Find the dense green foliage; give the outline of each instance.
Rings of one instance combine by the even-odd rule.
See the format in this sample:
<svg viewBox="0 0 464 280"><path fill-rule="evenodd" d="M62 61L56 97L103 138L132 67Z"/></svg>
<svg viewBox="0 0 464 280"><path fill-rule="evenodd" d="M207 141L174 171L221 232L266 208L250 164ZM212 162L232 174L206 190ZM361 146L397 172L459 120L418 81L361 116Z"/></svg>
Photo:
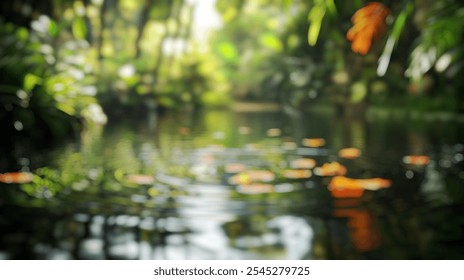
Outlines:
<svg viewBox="0 0 464 280"><path fill-rule="evenodd" d="M92 70L86 63L84 55L88 45L85 41L70 40L62 43L57 36L57 24L44 15L32 23L33 28L29 30L23 27L17 27L8 23L1 25L0 34L2 41L0 69L2 73L0 79L1 96L0 94L2 128L12 135L14 130L36 140L62 137L78 130L81 123L86 119L102 122L98 113L99 107L95 100L96 89L94 85L95 81L92 77ZM63 43L62 47L58 48L55 45Z"/></svg>
<svg viewBox="0 0 464 280"><path fill-rule="evenodd" d="M88 120L104 123L106 118L100 107L110 116L150 111L159 108L174 108L227 105L233 100L277 102L301 109L327 105L337 108L341 113L362 112L370 105L404 107L422 111L463 111L462 79L456 78L463 74L464 64L462 45L464 25L462 4L456 0L433 2L425 0L385 2L391 12L387 20L387 32L364 57L351 51L346 34L351 25L350 19L367 1L336 1L332 0L292 1L260 0L216 1L215 7L222 22L221 27L199 39L194 25L202 20L195 12L199 2L179 0L174 1L128 0L77 1L40 0L31 4L15 2L2 4L1 45L0 108L2 128L11 133L17 132L40 138L66 135Z"/></svg>
<svg viewBox="0 0 464 280"><path fill-rule="evenodd" d="M331 0L14 0L0 3L0 130L0 233L0 258L55 258L96 259L179 257L178 252L186 249L186 257L199 257L272 258L286 257L316 259L379 259L462 258L464 221L460 215L464 200L464 146L459 133L463 125L464 7L460 0L405 0L380 2ZM354 48L348 32L360 23L352 18L368 5L381 8L381 16L361 13L360 36L363 49ZM271 224L284 217L280 229ZM74 141L59 141L74 136Z"/></svg>

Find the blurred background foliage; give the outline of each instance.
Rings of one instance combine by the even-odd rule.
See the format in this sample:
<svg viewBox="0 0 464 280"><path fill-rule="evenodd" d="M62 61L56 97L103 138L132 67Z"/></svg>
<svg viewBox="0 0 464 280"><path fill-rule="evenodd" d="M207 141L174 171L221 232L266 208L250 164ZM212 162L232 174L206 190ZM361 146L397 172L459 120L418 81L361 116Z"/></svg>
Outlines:
<svg viewBox="0 0 464 280"><path fill-rule="evenodd" d="M59 138L77 131L85 125L102 124L113 118L165 109L200 108L204 106L227 106L235 102L271 102L280 104L291 111L322 108L331 108L343 116L361 115L370 107L402 108L424 112L443 111L458 113L463 111L462 79L464 59L463 54L464 6L459 0L434 1L424 0L381 1L391 11L386 20L387 30L365 56L352 52L346 33L351 26L351 16L369 1L313 0L253 0L216 1L168 0L15 0L1 2L0 43L0 126L9 135L16 134L39 140ZM202 14L207 1L215 11ZM214 29L199 28L203 24Z"/></svg>
<svg viewBox="0 0 464 280"><path fill-rule="evenodd" d="M41 246L41 235L49 237L53 245L77 235L74 246L65 242L63 248L85 248L87 233L80 234L79 223L88 228L93 218L76 223L79 212L105 216L107 226L115 215L166 218L186 210L188 220L202 211L221 214L204 199L215 195L208 189L184 188L186 180L226 184L232 195L224 200L216 195L229 220L231 212L237 219L220 224L232 244L242 237L261 236L270 232L264 223L273 215L294 213L309 218L315 230L315 258L355 258L345 240L352 237L354 247L371 242L372 250L378 250L378 231L382 234L386 255L370 255L370 258L418 258L432 256L439 258L460 258L462 243L462 218L456 214L462 207L464 195L461 187L464 146L459 135L464 113L463 70L464 7L460 0L401 0L376 2L376 7L386 9L368 37L376 37L365 54L356 53L346 33L353 27L353 16L371 1L308 0L12 0L0 2L0 128L3 134L0 140L0 205L5 206L0 221L5 238L0 238L0 259L5 248L13 248L11 257L30 255ZM315 155L319 164L332 161L343 147L353 147L363 151L363 157L354 164L347 158L340 162L349 165L349 176L371 177L376 174L393 179L395 184L388 192L369 193L352 207L361 211L329 214L333 209L349 206L332 204L328 190L321 189L330 182L315 173L314 180L303 183L293 174L291 190L280 193L265 181L252 196L229 180L234 172L226 172L226 164L244 161L246 166L277 174L273 184L282 182L294 159ZM244 218L227 208L236 199L243 202L264 202L262 210L246 205ZM144 235L163 245L168 234L168 225L146 230ZM403 155L424 154L431 163L427 167L406 165ZM318 139L328 143L323 149L306 147L304 140ZM118 245L118 231L109 229L115 237L103 237L105 244ZM364 226L349 233L349 226L364 218ZM90 258L75 249L72 258ZM183 226L171 233L186 236ZM253 183L245 172L243 185ZM74 217L64 222L56 219L67 215ZM289 235L288 240L310 245ZM378 217L377 222L367 216L368 211ZM74 135L76 141L58 142ZM365 26L372 26L371 17L366 17ZM189 198L199 202L190 205ZM325 222L330 217L336 224Z"/></svg>

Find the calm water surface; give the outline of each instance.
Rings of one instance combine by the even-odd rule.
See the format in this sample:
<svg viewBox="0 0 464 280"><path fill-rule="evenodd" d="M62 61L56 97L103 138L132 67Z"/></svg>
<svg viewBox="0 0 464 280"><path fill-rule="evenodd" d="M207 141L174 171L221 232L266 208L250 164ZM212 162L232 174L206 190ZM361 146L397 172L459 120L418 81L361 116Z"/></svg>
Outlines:
<svg viewBox="0 0 464 280"><path fill-rule="evenodd" d="M327 115L307 114L291 117L283 113L241 113L225 110L194 113L171 113L146 120L129 120L86 130L79 140L47 152L16 152L15 156L23 171L31 171L35 174L33 182L24 184L0 184L0 259L464 259L464 217L462 211L464 204L464 140L458 137L464 124L452 121L414 121L403 119L370 117L365 120L346 120ZM344 179L382 179L382 187L375 181L363 184L344 181L334 188L334 176ZM345 158L339 154L340 149L355 147L362 153L359 157ZM423 155L428 157L425 163L411 164L408 155ZM338 163L333 174L321 168L325 163Z"/></svg>

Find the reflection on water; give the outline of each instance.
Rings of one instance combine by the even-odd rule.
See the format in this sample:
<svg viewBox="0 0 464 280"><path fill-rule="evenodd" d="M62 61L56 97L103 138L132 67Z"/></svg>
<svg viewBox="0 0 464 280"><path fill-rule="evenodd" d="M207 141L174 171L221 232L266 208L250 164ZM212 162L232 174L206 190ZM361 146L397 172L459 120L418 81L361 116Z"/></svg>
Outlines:
<svg viewBox="0 0 464 280"><path fill-rule="evenodd" d="M464 201L463 178L464 144L457 134L464 125L457 123L411 122L388 120L344 120L322 115L307 115L292 117L279 113L239 113L228 111L210 111L193 114L169 114L145 123L134 120L86 130L79 141L40 155L24 152L15 153L18 174L3 173L0 185L0 258L53 259L418 259L464 258L464 220L460 214Z"/></svg>

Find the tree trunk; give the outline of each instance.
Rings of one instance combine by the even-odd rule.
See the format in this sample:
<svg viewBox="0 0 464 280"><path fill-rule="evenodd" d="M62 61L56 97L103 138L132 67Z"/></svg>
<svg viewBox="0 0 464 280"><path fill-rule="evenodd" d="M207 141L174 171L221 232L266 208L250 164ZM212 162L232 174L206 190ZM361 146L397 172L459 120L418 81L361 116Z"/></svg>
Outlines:
<svg viewBox="0 0 464 280"><path fill-rule="evenodd" d="M100 11L100 30L98 39L97 43L98 55L98 59L101 60L103 59L102 49L103 45L103 35L104 31L106 28L106 20L105 20L108 9L109 3L111 0L103 0L103 3L101 4Z"/></svg>
<svg viewBox="0 0 464 280"><path fill-rule="evenodd" d="M92 25L90 19L87 14L88 13L85 13L84 18L87 30L86 35L86 39L89 44L92 45L93 41L93 30ZM90 4L90 0L84 0L83 3L84 6L87 10L88 5Z"/></svg>
<svg viewBox="0 0 464 280"><path fill-rule="evenodd" d="M153 0L145 0L145 2L141 12L140 19L137 25L138 34L137 35L135 42L135 58L139 58L141 54L140 43L144 30L149 18L149 14L153 4Z"/></svg>
<svg viewBox="0 0 464 280"><path fill-rule="evenodd" d="M163 45L165 41L171 34L170 35L170 30L167 28L160 41L158 46L157 47L157 58L153 72L153 83L156 85L158 81L160 69L163 63L165 57L163 53ZM172 16L174 12L174 10L178 1L171 1L171 3L169 11L165 18L165 24L167 27L168 21Z"/></svg>

